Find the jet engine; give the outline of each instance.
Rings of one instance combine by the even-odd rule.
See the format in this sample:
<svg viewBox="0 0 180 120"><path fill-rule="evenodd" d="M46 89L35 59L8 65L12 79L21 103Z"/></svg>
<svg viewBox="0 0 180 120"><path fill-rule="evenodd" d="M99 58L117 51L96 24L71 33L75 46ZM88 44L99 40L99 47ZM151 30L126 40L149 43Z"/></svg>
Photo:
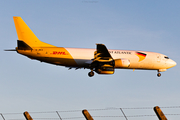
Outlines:
<svg viewBox="0 0 180 120"><path fill-rule="evenodd" d="M115 59L114 62L114 68L128 68L130 64L130 61L127 59L121 58L123 59Z"/></svg>
<svg viewBox="0 0 180 120"><path fill-rule="evenodd" d="M114 67L113 66L108 64L104 64L104 65L95 69L95 71L99 74L114 74Z"/></svg>

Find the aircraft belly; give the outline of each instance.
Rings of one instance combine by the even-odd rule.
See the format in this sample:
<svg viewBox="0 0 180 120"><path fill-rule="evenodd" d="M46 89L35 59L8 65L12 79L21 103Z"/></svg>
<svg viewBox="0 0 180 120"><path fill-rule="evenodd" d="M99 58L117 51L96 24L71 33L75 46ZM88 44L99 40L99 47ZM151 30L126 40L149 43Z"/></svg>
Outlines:
<svg viewBox="0 0 180 120"><path fill-rule="evenodd" d="M75 59L75 61L79 67L86 67L84 68L88 67L89 67L89 66L92 62L92 60L84 59Z"/></svg>
<svg viewBox="0 0 180 120"><path fill-rule="evenodd" d="M42 62L44 62L57 65L66 66L77 67L78 66L76 62L72 59L64 58L59 58L45 57L33 57L27 56L30 58L38 60Z"/></svg>
<svg viewBox="0 0 180 120"><path fill-rule="evenodd" d="M47 59L46 57L47 61L47 62L52 63L58 65L67 66L71 66L76 67L77 66L76 62L72 59L64 58L49 58Z"/></svg>

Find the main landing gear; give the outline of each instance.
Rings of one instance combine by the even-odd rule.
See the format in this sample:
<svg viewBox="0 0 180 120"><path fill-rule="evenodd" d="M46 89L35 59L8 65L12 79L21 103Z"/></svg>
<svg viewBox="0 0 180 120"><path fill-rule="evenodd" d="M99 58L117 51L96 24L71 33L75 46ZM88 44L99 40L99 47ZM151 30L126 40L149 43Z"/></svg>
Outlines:
<svg viewBox="0 0 180 120"><path fill-rule="evenodd" d="M88 73L89 78L90 77L94 76L94 73L92 69L91 72Z"/></svg>
<svg viewBox="0 0 180 120"><path fill-rule="evenodd" d="M157 76L160 77L161 75L162 74L158 72Z"/></svg>

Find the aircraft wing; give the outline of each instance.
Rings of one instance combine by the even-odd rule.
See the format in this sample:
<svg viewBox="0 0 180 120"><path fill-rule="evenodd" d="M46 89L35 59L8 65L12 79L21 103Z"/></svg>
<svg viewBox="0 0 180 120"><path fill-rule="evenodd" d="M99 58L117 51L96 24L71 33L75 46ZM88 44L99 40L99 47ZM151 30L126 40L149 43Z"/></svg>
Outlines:
<svg viewBox="0 0 180 120"><path fill-rule="evenodd" d="M94 67L95 69L95 71L99 74L113 74L114 72L114 61L111 55L108 50L104 44L96 44L97 46L96 51L94 53L94 57L93 61L90 66L90 68L92 71Z"/></svg>
<svg viewBox="0 0 180 120"><path fill-rule="evenodd" d="M94 61L107 61L105 62L109 61L112 61L113 59L108 50L104 44L96 44L97 46L96 50L94 54Z"/></svg>

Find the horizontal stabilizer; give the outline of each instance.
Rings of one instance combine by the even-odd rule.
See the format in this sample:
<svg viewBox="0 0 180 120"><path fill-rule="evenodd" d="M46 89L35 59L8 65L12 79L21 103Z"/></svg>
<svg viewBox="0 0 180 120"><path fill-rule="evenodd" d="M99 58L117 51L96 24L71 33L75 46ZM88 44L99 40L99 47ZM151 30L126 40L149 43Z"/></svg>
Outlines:
<svg viewBox="0 0 180 120"><path fill-rule="evenodd" d="M16 49L5 49L7 50L3 50L6 51L16 51Z"/></svg>
<svg viewBox="0 0 180 120"><path fill-rule="evenodd" d="M32 50L32 48L27 44L23 41L19 40L17 40L18 51L19 50Z"/></svg>

